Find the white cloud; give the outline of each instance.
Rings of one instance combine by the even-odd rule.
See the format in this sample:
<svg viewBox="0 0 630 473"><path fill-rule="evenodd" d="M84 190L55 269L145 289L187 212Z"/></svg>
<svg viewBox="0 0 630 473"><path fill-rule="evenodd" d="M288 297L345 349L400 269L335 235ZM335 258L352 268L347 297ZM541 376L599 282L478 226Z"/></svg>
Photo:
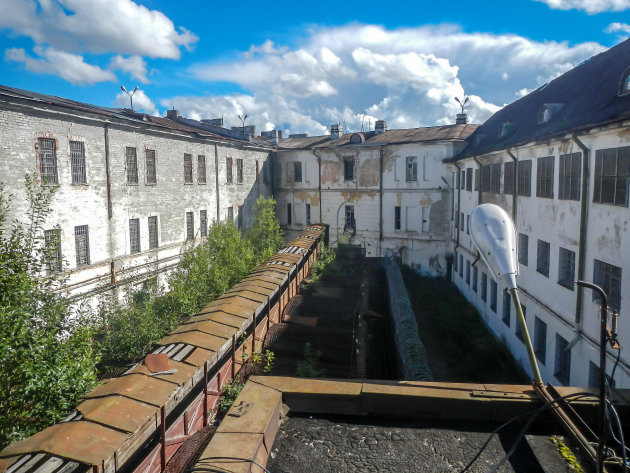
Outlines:
<svg viewBox="0 0 630 473"><path fill-rule="evenodd" d="M0 0L0 28L10 29L16 34L32 38L36 43L49 45L56 49L75 52L114 53L175 59L180 59L180 47L190 48L198 39L194 34L184 28L176 29L172 21L159 11L149 9L130 0L41 0L37 3L33 0Z"/></svg>
<svg viewBox="0 0 630 473"><path fill-rule="evenodd" d="M590 14L613 11L622 11L630 9L630 0L535 0L547 4L551 9L568 10L574 9L584 11Z"/></svg>
<svg viewBox="0 0 630 473"><path fill-rule="evenodd" d="M319 133L332 123L344 122L348 131L358 131L376 118L387 120L391 128L400 128L453 123L460 108L452 97L470 96L466 109L472 122L481 123L504 104L513 101L516 91L535 88L606 48L596 43L582 43L572 46L565 42L537 42L515 35L469 34L452 25L428 26L390 30L380 26L352 24L347 26L315 29L294 49L278 46L269 41L245 51L236 60L197 64L189 70L195 78L206 81L227 81L237 84L248 92L240 95L217 97L180 97L163 101L164 106L176 105L185 115L201 118L217 117L224 113L227 125L238 125L236 113L249 113L250 123L269 124L295 132Z"/></svg>
<svg viewBox="0 0 630 473"><path fill-rule="evenodd" d="M147 96L143 90L139 89L133 94L133 107L134 111L147 113L148 115L158 116L158 111L153 101ZM121 91L115 98L114 105L121 108L130 108L130 101L129 97L126 93Z"/></svg>
<svg viewBox="0 0 630 473"><path fill-rule="evenodd" d="M618 22L614 22L610 24L609 24L607 28L605 30L606 33L611 33L620 32L630 34L630 24L627 24Z"/></svg>
<svg viewBox="0 0 630 473"><path fill-rule="evenodd" d="M5 50L5 60L22 63L27 70L38 73L57 75L74 84L93 84L97 82L110 81L116 80L114 73L96 66L85 63L82 56L61 51L51 48L46 48L38 46L33 49L39 57L35 58L26 54L24 49L20 48L12 48Z"/></svg>
<svg viewBox="0 0 630 473"><path fill-rule="evenodd" d="M146 78L147 70L145 61L139 56L131 56L126 58L120 55L117 55L110 60L110 69L115 70L121 70L130 74L134 78L135 78L144 84L150 83L147 77Z"/></svg>

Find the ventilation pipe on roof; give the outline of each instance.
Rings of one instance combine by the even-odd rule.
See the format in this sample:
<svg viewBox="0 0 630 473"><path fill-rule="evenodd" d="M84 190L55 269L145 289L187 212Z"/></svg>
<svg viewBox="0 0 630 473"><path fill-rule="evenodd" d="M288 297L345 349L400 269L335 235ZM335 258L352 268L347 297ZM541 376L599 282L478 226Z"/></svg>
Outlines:
<svg viewBox="0 0 630 473"><path fill-rule="evenodd" d="M167 110L167 114L166 118L173 120L177 120L179 117L179 111L176 109L169 109L171 110Z"/></svg>
<svg viewBox="0 0 630 473"><path fill-rule="evenodd" d="M468 115L465 113L460 113L456 115L456 125L467 124L468 120Z"/></svg>
<svg viewBox="0 0 630 473"><path fill-rule="evenodd" d="M343 127L339 124L334 124L330 126L331 136L331 140L335 140L340 138L343 134Z"/></svg>
<svg viewBox="0 0 630 473"><path fill-rule="evenodd" d="M386 121L382 120L377 120L375 123L375 134L381 134L387 131L387 125Z"/></svg>

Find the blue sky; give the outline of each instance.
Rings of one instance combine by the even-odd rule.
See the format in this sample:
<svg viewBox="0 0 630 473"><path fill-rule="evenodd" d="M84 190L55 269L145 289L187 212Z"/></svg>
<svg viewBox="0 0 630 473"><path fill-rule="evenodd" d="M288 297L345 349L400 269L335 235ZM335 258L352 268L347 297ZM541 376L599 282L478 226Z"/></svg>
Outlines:
<svg viewBox="0 0 630 473"><path fill-rule="evenodd" d="M315 6L291 2L220 2L149 0L0 0L1 84L105 106L127 106L128 99L119 88L140 86L134 98L134 108L161 115L172 106L190 118L224 117L227 126L241 124L235 115L247 113L259 130L277 128L292 132L324 133L331 123L342 123L349 132L368 127L377 119L384 119L394 128L452 123L458 108L452 96L471 96L467 110L474 122L482 122L498 109L591 56L630 37L630 0L546 0L409 2L401 4L368 1L325 3Z"/></svg>

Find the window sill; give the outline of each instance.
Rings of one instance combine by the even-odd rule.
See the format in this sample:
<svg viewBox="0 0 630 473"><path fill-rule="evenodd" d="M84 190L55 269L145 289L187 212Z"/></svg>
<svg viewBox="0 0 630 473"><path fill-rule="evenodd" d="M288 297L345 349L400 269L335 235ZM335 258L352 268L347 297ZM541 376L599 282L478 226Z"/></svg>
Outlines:
<svg viewBox="0 0 630 473"><path fill-rule="evenodd" d="M207 182L199 182L196 184L201 185L207 185Z"/></svg>
<svg viewBox="0 0 630 473"><path fill-rule="evenodd" d="M76 187L89 187L89 184L87 183L71 183L71 186Z"/></svg>
<svg viewBox="0 0 630 473"><path fill-rule="evenodd" d="M543 276L547 278L549 278L549 275L547 271L547 274L546 274L539 269L536 269L536 273L537 272Z"/></svg>
<svg viewBox="0 0 630 473"><path fill-rule="evenodd" d="M157 183L145 183L146 186L157 186Z"/></svg>
<svg viewBox="0 0 630 473"><path fill-rule="evenodd" d="M139 183L135 182L137 183L131 183L127 182L126 185L129 186L135 187L139 186Z"/></svg>
<svg viewBox="0 0 630 473"><path fill-rule="evenodd" d="M189 186L194 184L192 183L194 182L184 182L184 185L189 185Z"/></svg>
<svg viewBox="0 0 630 473"><path fill-rule="evenodd" d="M557 281L558 284L566 288L571 291L574 291L574 285L573 281Z"/></svg>

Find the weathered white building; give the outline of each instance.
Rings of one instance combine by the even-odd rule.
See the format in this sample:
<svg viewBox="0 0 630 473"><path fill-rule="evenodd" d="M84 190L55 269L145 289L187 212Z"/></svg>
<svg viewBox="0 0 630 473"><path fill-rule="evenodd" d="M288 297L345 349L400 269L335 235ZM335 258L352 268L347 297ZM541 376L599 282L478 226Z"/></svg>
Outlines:
<svg viewBox="0 0 630 473"><path fill-rule="evenodd" d="M343 134L339 125L332 125L332 135L279 140L274 157L275 181L274 191L279 219L289 235L297 233L310 223L319 222L329 225L331 242L346 241L364 246L368 256L383 256L390 250L400 255L403 262L414 266L425 274L444 275L446 271L445 253L448 248L451 193L443 160L454 156L466 146L465 140L477 126L465 124L397 130L387 130L385 122L377 120L375 131L359 133Z"/></svg>
<svg viewBox="0 0 630 473"><path fill-rule="evenodd" d="M109 109L0 86L0 182L4 183L6 192L14 195L13 204L18 217L26 211L24 180L26 174L35 174L41 186L57 186L51 211L45 222L47 242L56 248L56 261L51 264L50 271L62 271L69 277L67 286L74 297L109 289L125 281L145 279L164 272L176 264L186 243L205 236L209 225L216 220L233 219L241 226L251 221L253 206L259 195L271 194L271 175L268 163L271 147L262 140L252 142L249 136L225 130L226 137L215 133L224 129L180 118L175 111L169 111L170 118L160 118L118 109Z"/></svg>
<svg viewBox="0 0 630 473"><path fill-rule="evenodd" d="M630 215L628 207L630 162L630 40L594 57L496 113L470 137L470 146L449 165L453 173L450 181L455 189L451 233L453 256L452 280L478 310L494 333L503 340L525 369L530 371L511 301L503 285L496 282L481 260L472 266L476 253L469 234L469 217L475 205L488 202L498 204L513 216L518 233L520 273L517 279L528 327L544 379L559 384L596 386L599 378L599 305L589 289L580 289L573 281L582 280L594 282L606 290L611 311L619 312L619 334L622 347L630 341L630 298L624 296L630 293ZM630 387L630 365L627 351L622 354L615 376L617 386ZM608 376L619 352L608 349Z"/></svg>

